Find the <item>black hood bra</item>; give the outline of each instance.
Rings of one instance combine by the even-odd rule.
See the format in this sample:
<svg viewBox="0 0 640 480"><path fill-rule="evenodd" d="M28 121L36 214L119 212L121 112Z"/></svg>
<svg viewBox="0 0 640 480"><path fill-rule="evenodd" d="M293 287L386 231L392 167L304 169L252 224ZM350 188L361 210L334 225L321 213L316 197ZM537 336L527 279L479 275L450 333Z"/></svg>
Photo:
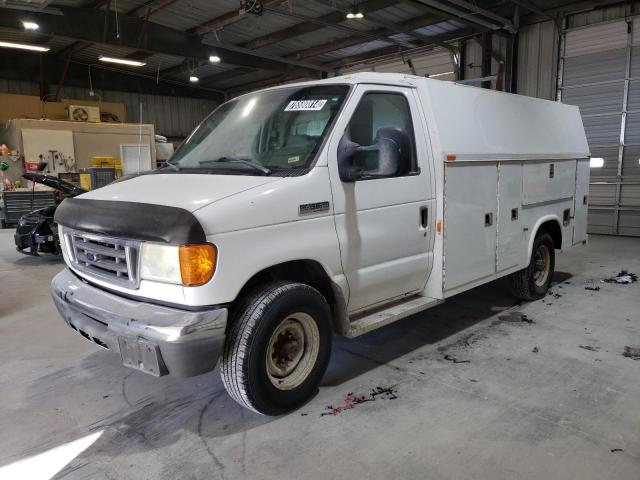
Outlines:
<svg viewBox="0 0 640 480"><path fill-rule="evenodd" d="M127 239L146 241L152 241L170 244L194 244L206 242L206 235L201 225L194 215L187 210L175 207L135 202L70 198L62 202L55 211L55 222L64 226L87 232Z"/></svg>

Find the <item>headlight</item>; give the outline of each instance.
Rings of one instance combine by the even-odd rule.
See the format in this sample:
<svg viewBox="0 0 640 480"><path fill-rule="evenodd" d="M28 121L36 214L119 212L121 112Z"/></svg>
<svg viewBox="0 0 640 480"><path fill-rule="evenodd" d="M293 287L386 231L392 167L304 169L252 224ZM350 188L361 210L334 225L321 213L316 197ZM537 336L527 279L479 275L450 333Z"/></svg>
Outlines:
<svg viewBox="0 0 640 480"><path fill-rule="evenodd" d="M141 261L140 266L142 279L178 284L182 284L179 259L179 246L169 246L150 243L143 243L141 249Z"/></svg>
<svg viewBox="0 0 640 480"><path fill-rule="evenodd" d="M174 246L147 243L143 243L141 250L141 261L140 266L142 279L191 286L202 285L211 279L215 270L217 252L215 246L210 244Z"/></svg>

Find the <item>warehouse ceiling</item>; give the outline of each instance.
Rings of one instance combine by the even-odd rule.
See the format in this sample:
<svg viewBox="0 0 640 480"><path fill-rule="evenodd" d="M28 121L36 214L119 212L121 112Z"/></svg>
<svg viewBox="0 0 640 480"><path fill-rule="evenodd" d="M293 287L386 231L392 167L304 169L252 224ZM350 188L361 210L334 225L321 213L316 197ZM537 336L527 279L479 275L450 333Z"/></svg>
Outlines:
<svg viewBox="0 0 640 480"><path fill-rule="evenodd" d="M302 78L320 78L340 73L342 69L380 57L401 57L419 49L447 49L455 56L459 41L490 32L505 36L512 36L520 25L551 19L557 20L563 14L615 3L610 1L514 0L363 0L352 2L345 0L60 0L0 0L0 41L42 45L51 49L43 54L3 49L0 77L61 84L65 82L91 87L97 81L101 88L141 90L153 93L189 93L198 96L228 96L259 87ZM139 61L145 65L132 67L102 62L100 56ZM30 31L24 28L24 22L35 22L39 29ZM218 57L220 62L210 62L211 57ZM198 82L190 82L190 77L198 77Z"/></svg>

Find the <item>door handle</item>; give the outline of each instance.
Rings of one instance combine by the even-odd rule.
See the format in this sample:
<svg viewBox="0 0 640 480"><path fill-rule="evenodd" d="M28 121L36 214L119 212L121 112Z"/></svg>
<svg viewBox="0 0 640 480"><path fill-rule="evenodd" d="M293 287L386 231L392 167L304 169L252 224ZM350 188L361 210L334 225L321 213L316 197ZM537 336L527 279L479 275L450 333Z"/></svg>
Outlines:
<svg viewBox="0 0 640 480"><path fill-rule="evenodd" d="M423 228L427 228L428 226L428 207L424 206L423 206L421 207L420 208L420 217L421 227Z"/></svg>
<svg viewBox="0 0 640 480"><path fill-rule="evenodd" d="M486 213L484 216L484 225L487 226L491 226L493 223L493 213Z"/></svg>

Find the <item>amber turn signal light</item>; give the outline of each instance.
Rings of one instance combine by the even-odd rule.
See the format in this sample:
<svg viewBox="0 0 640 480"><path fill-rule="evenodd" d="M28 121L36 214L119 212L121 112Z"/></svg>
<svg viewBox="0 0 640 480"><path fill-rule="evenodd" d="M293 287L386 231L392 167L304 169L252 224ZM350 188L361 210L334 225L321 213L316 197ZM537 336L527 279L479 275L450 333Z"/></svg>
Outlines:
<svg viewBox="0 0 640 480"><path fill-rule="evenodd" d="M184 245L179 247L179 256L182 284L186 286L196 286L205 284L211 279L215 270L217 255L217 250L215 246L211 244L204 244L200 245Z"/></svg>

